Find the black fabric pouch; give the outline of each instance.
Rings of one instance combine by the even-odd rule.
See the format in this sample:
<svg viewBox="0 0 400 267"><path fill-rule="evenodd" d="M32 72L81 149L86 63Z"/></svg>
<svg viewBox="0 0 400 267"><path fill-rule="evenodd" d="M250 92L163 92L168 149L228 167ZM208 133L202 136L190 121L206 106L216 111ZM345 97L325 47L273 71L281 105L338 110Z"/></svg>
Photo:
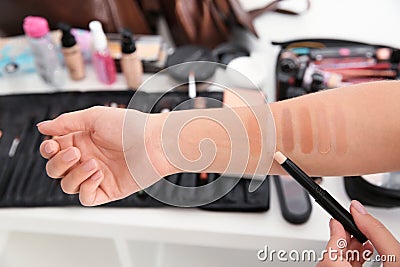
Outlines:
<svg viewBox="0 0 400 267"><path fill-rule="evenodd" d="M80 206L78 195L68 195L62 192L59 180L52 179L48 177L45 170L46 162L39 154L40 143L46 138L37 131L36 124L44 120L54 118L62 113L83 109L98 105L105 106L116 104L121 107L127 107L135 91L100 91L98 92L69 92L46 94L12 95L0 96L0 129L2 133L0 140L0 207L27 207L50 206ZM248 211L268 211L269 186L266 182L255 192L247 196L244 191L248 182L242 179L226 197L208 205L205 209ZM173 110L188 98L185 92L171 92L163 95L154 93L148 94L139 91L135 97L136 100L134 108L143 112L157 113L165 109ZM151 197L145 191L140 191L124 199L103 205L107 207L161 207L167 205ZM200 182L199 174L189 173L183 173L163 178L178 185L191 187L197 186ZM223 96L220 92L200 92L198 96L219 100L206 102L206 108L220 107ZM152 186L152 190L160 191L163 195L172 198L178 198L189 201L197 196L188 194L184 195L177 195L157 183ZM178 109L189 109L194 107L182 105ZM149 104L156 102L154 108ZM15 150L10 150L14 143Z"/></svg>
<svg viewBox="0 0 400 267"><path fill-rule="evenodd" d="M209 210L219 211L223 210L236 211L249 211L260 212L269 210L270 202L269 192L270 190L270 177L267 177L256 191L252 192L251 193L249 189L251 180L247 179L241 179L237 182L237 177L221 176L221 177L217 174L210 174L209 177L208 182L212 182L217 179L221 179L225 182L213 187L218 195L218 191L225 192L226 188L230 188L233 184L237 183L229 193L225 195L221 198L215 201L201 207L202 209Z"/></svg>

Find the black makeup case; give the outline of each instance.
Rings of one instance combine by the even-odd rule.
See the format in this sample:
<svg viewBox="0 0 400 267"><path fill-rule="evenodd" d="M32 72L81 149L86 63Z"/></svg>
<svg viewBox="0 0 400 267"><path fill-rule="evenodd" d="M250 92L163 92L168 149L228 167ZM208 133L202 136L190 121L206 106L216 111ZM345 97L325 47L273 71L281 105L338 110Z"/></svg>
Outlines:
<svg viewBox="0 0 400 267"><path fill-rule="evenodd" d="M51 206L80 206L78 195L68 195L62 192L59 180L52 179L47 176L45 170L46 160L39 155L39 145L44 140L44 136L40 135L35 126L38 122L55 117L62 113L83 109L97 105L108 105L114 104L126 107L135 91L102 91L98 92L67 92L46 94L12 95L0 96L0 128L2 135L0 139L0 207L28 207ZM254 192L250 193L248 189L250 180L241 179L237 185L224 197L200 208L209 210L255 212L253 211L267 211L269 207L269 179L265 179L262 185ZM150 111L149 103L159 98L160 94L153 93L149 94L141 92L136 96L142 98L134 108L141 111L155 113L167 108L172 110L178 105L188 99L187 93L171 92L164 95ZM104 205L108 207L161 207L167 205L153 198L143 191L141 191L121 200ZM196 186L208 183L218 178L219 174L208 174L208 180L201 179L199 174L183 173L166 177L170 182L184 186ZM222 93L214 92L200 92L198 96L204 96L222 101ZM189 199L196 197L188 195L182 196L175 195L171 192L162 192L171 197L185 197ZM157 183L152 186L158 190L168 190ZM212 101L206 107L216 107L216 101ZM230 181L221 184L231 186ZM11 147L18 148L14 151L10 151Z"/></svg>
<svg viewBox="0 0 400 267"><path fill-rule="evenodd" d="M377 80L400 79L399 65L400 59L400 50L395 48L382 45L364 43L345 40L329 39L300 39L286 42L272 42L273 45L280 46L280 50L276 66L276 97L277 101L291 98L331 88L335 88L347 85Z"/></svg>
<svg viewBox="0 0 400 267"><path fill-rule="evenodd" d="M280 46L276 67L276 100L283 100L311 93L352 84L377 80L400 80L400 50L389 46L333 39L302 39L285 42L273 42L274 45ZM350 199L355 199L366 205L381 207L393 207L400 206L400 189L386 188L369 182L365 177L359 176L355 177L344 177L344 183L345 189Z"/></svg>
<svg viewBox="0 0 400 267"><path fill-rule="evenodd" d="M360 176L353 177L344 177L345 188L347 193L351 199L354 199L359 201L365 205L388 208L400 206L400 188L393 189L380 186L376 184L371 183L364 178Z"/></svg>

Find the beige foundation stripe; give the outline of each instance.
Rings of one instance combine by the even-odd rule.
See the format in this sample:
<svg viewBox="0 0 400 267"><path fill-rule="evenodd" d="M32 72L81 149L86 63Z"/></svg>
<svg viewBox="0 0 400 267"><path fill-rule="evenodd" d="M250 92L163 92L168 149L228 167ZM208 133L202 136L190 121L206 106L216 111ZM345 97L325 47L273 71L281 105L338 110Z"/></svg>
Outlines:
<svg viewBox="0 0 400 267"><path fill-rule="evenodd" d="M299 108L297 116L298 116L298 122L300 133L300 135L301 151L306 154L310 154L312 152L313 148L313 137L314 139L310 113L310 112L308 108L303 106Z"/></svg>
<svg viewBox="0 0 400 267"><path fill-rule="evenodd" d="M324 154L326 154L330 152L331 148L331 138L330 134L331 132L326 110L324 106L321 104L316 107L317 124L318 130L318 149L319 153Z"/></svg>
<svg viewBox="0 0 400 267"><path fill-rule="evenodd" d="M293 121L292 114L290 110L291 109L286 108L282 110L282 119L281 123L282 127L282 142L283 148L286 153L291 152L294 150L294 140Z"/></svg>

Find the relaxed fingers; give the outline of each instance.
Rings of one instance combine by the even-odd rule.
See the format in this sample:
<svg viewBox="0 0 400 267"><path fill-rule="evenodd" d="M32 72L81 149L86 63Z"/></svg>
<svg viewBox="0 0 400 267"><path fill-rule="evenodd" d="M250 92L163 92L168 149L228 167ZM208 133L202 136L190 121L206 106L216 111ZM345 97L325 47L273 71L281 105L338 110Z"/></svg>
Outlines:
<svg viewBox="0 0 400 267"><path fill-rule="evenodd" d="M81 156L80 151L77 147L71 147L61 151L55 155L47 162L46 166L46 170L48 175L53 178L59 178L63 177L65 173L79 161Z"/></svg>
<svg viewBox="0 0 400 267"><path fill-rule="evenodd" d="M91 159L91 160L81 163L70 170L66 175L61 181L61 186L63 191L68 194L75 194L79 192L80 186L83 182L94 174L98 169L98 165L94 159Z"/></svg>
<svg viewBox="0 0 400 267"><path fill-rule="evenodd" d="M103 204L109 202L110 200L107 195L102 189L100 185L104 178L104 173L100 170L95 173L88 179L81 184L80 188L80 192L79 196L81 204L85 206L93 206Z"/></svg>

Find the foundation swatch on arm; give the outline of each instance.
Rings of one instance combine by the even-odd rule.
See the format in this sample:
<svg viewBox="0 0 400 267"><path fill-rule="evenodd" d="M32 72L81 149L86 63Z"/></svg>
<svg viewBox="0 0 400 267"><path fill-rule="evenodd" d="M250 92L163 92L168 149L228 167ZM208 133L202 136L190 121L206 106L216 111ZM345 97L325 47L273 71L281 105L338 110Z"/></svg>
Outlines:
<svg viewBox="0 0 400 267"><path fill-rule="evenodd" d="M313 138L314 138L313 134L311 118L310 112L308 108L303 106L299 108L297 116L298 116L298 120L300 139L301 147L301 151L306 154L310 154L312 152L313 148Z"/></svg>
<svg viewBox="0 0 400 267"><path fill-rule="evenodd" d="M316 108L316 113L318 132L318 149L319 153L324 154L326 154L330 152L331 148L331 138L330 134L331 132L329 122L327 115L327 112L324 106L320 105L319 104Z"/></svg>
<svg viewBox="0 0 400 267"><path fill-rule="evenodd" d="M286 153L291 152L294 150L294 136L293 123L293 119L292 114L289 108L284 108L282 111L281 123L282 131L282 144L283 148Z"/></svg>

